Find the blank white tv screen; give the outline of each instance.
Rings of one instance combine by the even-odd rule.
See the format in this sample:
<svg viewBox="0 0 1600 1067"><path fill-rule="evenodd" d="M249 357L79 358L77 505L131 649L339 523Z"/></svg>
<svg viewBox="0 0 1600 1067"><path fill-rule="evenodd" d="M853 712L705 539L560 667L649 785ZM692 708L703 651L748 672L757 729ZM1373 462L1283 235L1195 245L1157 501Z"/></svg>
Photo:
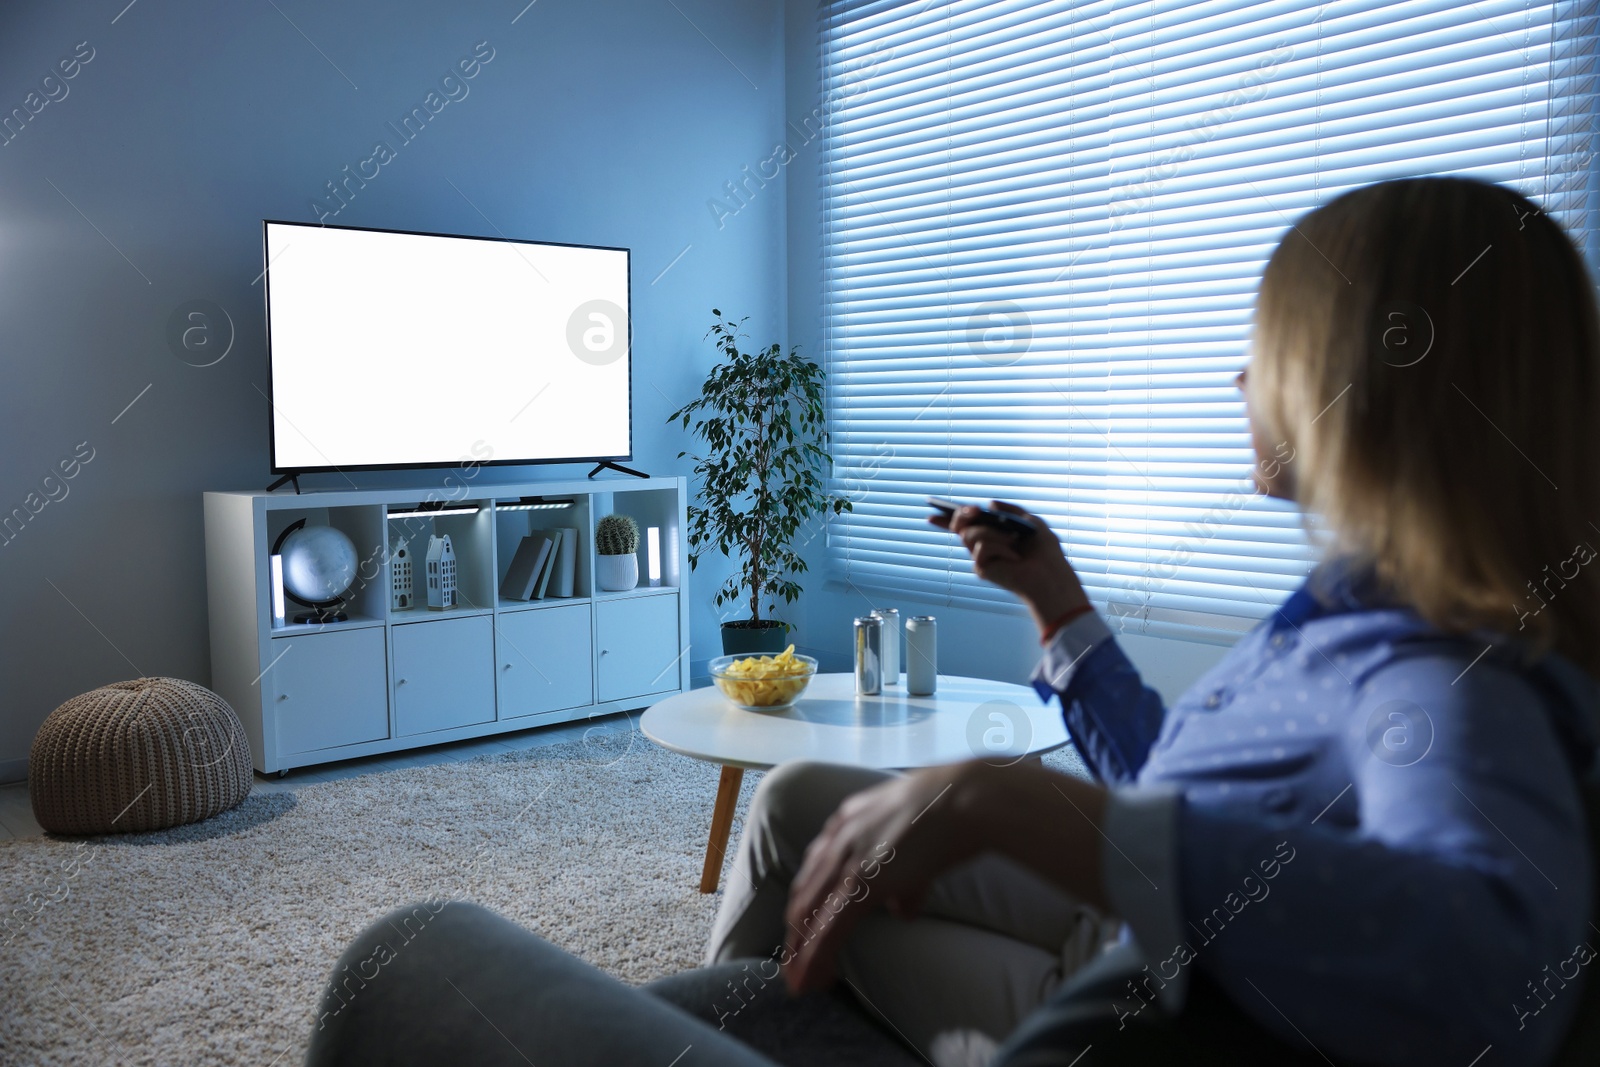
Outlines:
<svg viewBox="0 0 1600 1067"><path fill-rule="evenodd" d="M359 468L631 458L629 250L372 230L266 221L264 242L271 389L272 461L276 472Z"/></svg>

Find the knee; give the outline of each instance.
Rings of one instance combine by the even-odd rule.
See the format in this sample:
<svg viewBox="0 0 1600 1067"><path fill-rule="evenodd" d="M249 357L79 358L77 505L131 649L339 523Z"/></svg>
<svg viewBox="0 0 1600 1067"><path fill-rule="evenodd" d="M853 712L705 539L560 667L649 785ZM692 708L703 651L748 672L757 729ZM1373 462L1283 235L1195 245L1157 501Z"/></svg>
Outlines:
<svg viewBox="0 0 1600 1067"><path fill-rule="evenodd" d="M784 762L767 771L758 784L751 803L769 808L791 803L796 796L802 797L815 792L816 783L837 765L804 759Z"/></svg>
<svg viewBox="0 0 1600 1067"><path fill-rule="evenodd" d="M807 842L819 832L827 819L846 797L890 777L890 772L809 760L794 760L779 765L766 773L753 795L748 825L764 833L779 831L785 836Z"/></svg>
<svg viewBox="0 0 1600 1067"><path fill-rule="evenodd" d="M367 926L341 955L324 987L305 1062L308 1067L322 1067L353 1062L445 1062L449 1041L463 1029L460 1020L451 1021L448 1008L461 1009L446 997L441 1008L441 974L490 975L490 984L508 985L514 976L536 969L537 951L526 946L535 936L486 908L458 900L431 898L394 910Z"/></svg>
<svg viewBox="0 0 1600 1067"><path fill-rule="evenodd" d="M432 899L399 908L371 923L359 933L336 962L323 993L317 1027L321 1031L336 1023L366 993L370 998L369 987L400 958L412 941L438 922L448 903L441 899Z"/></svg>
<svg viewBox="0 0 1600 1067"><path fill-rule="evenodd" d="M368 925L351 943L335 964L323 991L315 1029L317 1033L351 1027L353 1019L388 1015L415 975L428 972L443 958L463 952L463 943L497 936L489 927L509 925L508 921L482 907L462 901L432 898L396 909Z"/></svg>
<svg viewBox="0 0 1600 1067"><path fill-rule="evenodd" d="M850 769L833 764L810 760L792 760L776 766L766 773L758 785L752 799L752 810L770 814L787 813L814 806L819 794L837 792L831 787L838 771Z"/></svg>

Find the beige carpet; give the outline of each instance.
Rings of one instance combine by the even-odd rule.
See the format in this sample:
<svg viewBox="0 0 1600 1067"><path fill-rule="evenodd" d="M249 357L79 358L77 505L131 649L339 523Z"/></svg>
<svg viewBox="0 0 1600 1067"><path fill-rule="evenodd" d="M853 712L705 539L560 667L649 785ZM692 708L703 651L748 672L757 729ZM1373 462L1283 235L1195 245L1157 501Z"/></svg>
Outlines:
<svg viewBox="0 0 1600 1067"><path fill-rule="evenodd" d="M643 982L697 964L718 898L696 892L717 778L715 767L662 751L635 734L618 733L563 745L436 766L390 771L273 794L255 794L239 808L202 824L143 835L74 840L41 838L0 844L0 960L0 1061L9 1064L298 1064L303 1055L322 981L343 948L364 925L395 906L433 895L469 899L496 910L628 982ZM741 814L758 775L747 775Z"/></svg>

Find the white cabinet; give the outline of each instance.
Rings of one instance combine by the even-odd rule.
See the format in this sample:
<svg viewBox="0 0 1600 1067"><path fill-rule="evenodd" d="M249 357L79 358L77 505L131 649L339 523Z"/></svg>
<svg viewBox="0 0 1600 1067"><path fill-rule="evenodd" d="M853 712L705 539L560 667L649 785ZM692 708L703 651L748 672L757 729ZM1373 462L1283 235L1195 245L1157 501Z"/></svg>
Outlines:
<svg viewBox="0 0 1600 1067"><path fill-rule="evenodd" d="M395 732L400 737L489 722L495 718L495 683L493 665L492 622L487 615L474 617L446 619L395 626L392 633L394 674L393 701Z"/></svg>
<svg viewBox="0 0 1600 1067"><path fill-rule="evenodd" d="M211 686L238 711L251 743L255 768L268 772L640 708L689 685L685 478L576 480L489 485L457 479L453 489L340 490L314 493L214 492L203 495L212 660ZM307 610L290 602L285 623L274 624L269 558L277 538L300 522L337 528L355 543L359 564L342 621L296 623L294 616ZM457 560L460 597L452 609L434 612L421 605L416 576L400 607L395 605L390 552L403 539L420 559L430 537L449 535ZM530 601L502 597L501 587L518 546L527 535L569 529L572 549L564 580L547 588L545 599ZM599 519L614 512L630 515L641 526L640 587L606 593L595 589L593 531ZM644 531L657 526L662 550L659 585L650 585Z"/></svg>
<svg viewBox="0 0 1600 1067"><path fill-rule="evenodd" d="M499 714L502 720L590 705L594 700L595 688L591 606L587 603L501 613L496 621L496 666Z"/></svg>
<svg viewBox="0 0 1600 1067"><path fill-rule="evenodd" d="M278 751L293 754L381 740L390 736L386 694L386 657L383 628L373 627L280 638L270 641L271 662L261 681L269 705Z"/></svg>
<svg viewBox="0 0 1600 1067"><path fill-rule="evenodd" d="M678 691L678 668L685 658L686 648L680 646L678 597L669 595L602 600L595 605L595 630L598 647L596 691L601 701L620 700L657 693Z"/></svg>

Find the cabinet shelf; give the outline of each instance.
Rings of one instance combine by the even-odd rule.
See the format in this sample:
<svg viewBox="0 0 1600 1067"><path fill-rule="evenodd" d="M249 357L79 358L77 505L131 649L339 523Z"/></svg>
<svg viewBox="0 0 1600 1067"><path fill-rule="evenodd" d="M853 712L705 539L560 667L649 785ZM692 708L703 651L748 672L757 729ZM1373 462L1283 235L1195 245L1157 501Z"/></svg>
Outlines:
<svg viewBox="0 0 1600 1067"><path fill-rule="evenodd" d="M549 609L572 604L588 604L591 598L587 597L548 597L538 600L526 601L504 598L500 598L497 605L497 612L502 613Z"/></svg>
<svg viewBox="0 0 1600 1067"><path fill-rule="evenodd" d="M432 609L425 607L391 611L389 618L390 625L404 625L442 619L486 615L491 614L494 609L486 606L459 605L446 609Z"/></svg>
<svg viewBox="0 0 1600 1067"><path fill-rule="evenodd" d="M478 486L475 515L394 517L429 497L426 490L342 490L312 493L207 492L204 501L213 688L234 706L244 724L257 771L270 772L621 711L634 710L689 687L685 478L655 478L634 482L573 480ZM354 541L361 563L342 623L271 625L270 556L275 537L299 520L340 529ZM594 530L599 518L616 512L660 529L662 584L612 592L596 590ZM573 596L524 601L501 598L497 592L523 536L559 528L573 529ZM457 557L458 604L446 610L428 609L423 563L429 536L449 534ZM405 536L412 576L404 608L396 608L394 542ZM526 497L571 499L569 508L533 511L496 505ZM641 544L640 576L648 570Z"/></svg>
<svg viewBox="0 0 1600 1067"><path fill-rule="evenodd" d="M270 637L277 638L322 633L340 630L379 627L384 625L384 619L351 613L345 621L320 623L296 623L292 621L295 612L290 611L285 625L271 628Z"/></svg>
<svg viewBox="0 0 1600 1067"><path fill-rule="evenodd" d="M675 595L679 593L679 589L675 586L657 586L641 585L632 589L616 591L597 591L594 595L596 600L624 599L660 595Z"/></svg>

